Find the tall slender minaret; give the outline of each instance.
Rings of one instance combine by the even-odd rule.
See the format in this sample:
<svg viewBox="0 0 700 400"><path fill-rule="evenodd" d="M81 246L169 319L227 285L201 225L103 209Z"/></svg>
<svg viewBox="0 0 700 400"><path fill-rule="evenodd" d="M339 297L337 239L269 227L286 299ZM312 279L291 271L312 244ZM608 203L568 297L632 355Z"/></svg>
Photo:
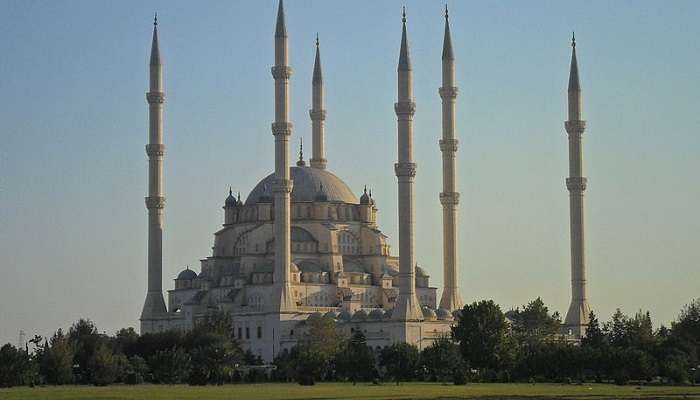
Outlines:
<svg viewBox="0 0 700 400"><path fill-rule="evenodd" d="M163 141L163 113L164 103L163 68L160 55L156 15L154 23L150 61L150 84L149 91L146 96L149 107L149 142L146 146L146 150L149 160L149 172L148 195L145 199L149 222L148 227L148 289L141 317L141 332L153 331L153 323L144 321L151 319L159 314L167 312L162 292L162 253L163 213L165 202L163 186L163 164L165 148Z"/></svg>
<svg viewBox="0 0 700 400"><path fill-rule="evenodd" d="M455 119L456 99L458 92L455 80L455 59L453 54L450 31L448 11L446 7L445 12L445 27L442 57L442 87L438 90L442 101L442 138L439 143L442 154L443 172L443 190L440 194L440 201L443 207L443 265L444 287L439 307L449 310L461 309L463 304L457 283L457 248L456 244L457 232L457 207L459 200L459 194L456 188L456 154L458 147L458 141L455 137Z"/></svg>
<svg viewBox="0 0 700 400"><path fill-rule="evenodd" d="M571 330L574 335L581 336L585 334L585 329L589 321L590 307L587 300L586 289L584 239L584 194L587 184L587 180L583 175L582 137L585 127L585 121L581 119L582 115L581 92L576 54L576 46L575 37L572 35L572 52L568 90L568 119L565 123L565 128L568 134L569 150L569 177L565 182L570 194L570 229L572 296L571 302L565 320L565 327Z"/></svg>
<svg viewBox="0 0 700 400"><path fill-rule="evenodd" d="M292 131L292 124L289 120L289 80L293 71L288 65L288 40L285 22L283 0L279 0L275 37L275 64L271 70L275 83L275 121L272 125L272 130L275 140L275 178L272 187L274 195L274 247L275 255L273 279L275 290L272 307L274 311L284 312L294 310L295 306L291 294L289 269L291 264L290 207L290 194L294 183L290 180L289 142Z"/></svg>
<svg viewBox="0 0 700 400"><path fill-rule="evenodd" d="M319 40L317 34L316 43L316 53L313 71L312 84L312 108L309 112L312 123L312 157L310 161L311 168L326 169L327 161L325 151L325 126L326 111L324 108L324 89L320 57Z"/></svg>
<svg viewBox="0 0 700 400"><path fill-rule="evenodd" d="M413 118L416 106L413 98L412 77L412 71L407 40L405 7L402 18L402 33L398 71L398 101L394 104L398 122L398 161L395 165L395 171L398 181L399 243L399 276L400 282L399 293L391 319L403 321L414 321L422 319L422 312L415 291L414 221L414 190L413 185L416 172L416 165L413 161Z"/></svg>

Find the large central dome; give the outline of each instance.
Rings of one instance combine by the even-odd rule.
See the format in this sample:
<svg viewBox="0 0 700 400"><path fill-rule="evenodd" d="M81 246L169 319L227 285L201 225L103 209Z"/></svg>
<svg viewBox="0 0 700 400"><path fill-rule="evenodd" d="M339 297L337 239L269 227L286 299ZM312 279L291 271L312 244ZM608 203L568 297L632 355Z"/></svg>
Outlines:
<svg viewBox="0 0 700 400"><path fill-rule="evenodd" d="M322 192L329 202L340 202L357 204L359 203L352 191L341 179L328 171L310 167L300 166L290 167L290 174L293 181L293 189L291 195L291 201L295 202L314 201L322 186ZM248 205L256 203L261 199L272 199L273 195L272 189L274 177L274 174L270 174L257 184L247 198L245 204Z"/></svg>

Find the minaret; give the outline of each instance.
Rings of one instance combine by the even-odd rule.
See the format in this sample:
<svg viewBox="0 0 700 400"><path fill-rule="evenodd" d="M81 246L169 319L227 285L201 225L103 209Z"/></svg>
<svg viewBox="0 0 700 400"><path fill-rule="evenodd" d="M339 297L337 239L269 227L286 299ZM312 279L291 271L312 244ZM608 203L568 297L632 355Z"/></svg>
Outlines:
<svg viewBox="0 0 700 400"><path fill-rule="evenodd" d="M583 198L587 183L587 179L583 175L582 135L585 129L585 121L581 119L582 115L581 92L576 54L576 46L575 37L572 36L572 53L568 91L568 119L565 123L565 128L568 134L569 150L569 176L566 180L566 185L570 195L570 229L572 292L572 297L565 321L566 328L570 329L574 335L581 336L585 334L585 329L589 321L590 306L588 305L586 293L585 263L584 240L584 209Z"/></svg>
<svg viewBox="0 0 700 400"><path fill-rule="evenodd" d="M326 169L327 163L325 156L325 126L326 111L324 108L324 89L320 57L319 40L317 34L316 43L316 53L313 71L312 82L312 108L309 112L312 123L312 157L310 160L310 167L321 169Z"/></svg>
<svg viewBox="0 0 700 400"><path fill-rule="evenodd" d="M150 84L149 91L146 96L149 107L149 142L146 146L146 153L149 159L148 197L144 198L148 212L148 289L141 317L141 332L154 331L152 323L143 322L167 311L162 293L162 252L163 212L165 204L163 185L163 164L165 148L163 141L163 113L164 103L163 70L160 56L156 15L154 23L150 61Z"/></svg>
<svg viewBox="0 0 700 400"><path fill-rule="evenodd" d="M440 194L440 199L443 209L443 265L444 287L439 307L449 310L461 309L463 304L457 283L457 223L456 219L459 194L456 190L456 154L458 147L458 141L455 137L455 119L456 99L458 92L455 80L455 61L452 46L447 7L445 13L445 27L442 57L442 87L438 90L442 101L442 138L439 143L442 154L443 178L443 190Z"/></svg>
<svg viewBox="0 0 700 400"><path fill-rule="evenodd" d="M272 130L275 140L275 178L272 189L274 194L274 249L275 255L273 279L275 288L273 311L282 312L295 310L295 305L291 297L289 268L291 264L290 207L290 194L292 190L292 182L290 178L289 141L292 131L292 124L289 120L289 80L293 71L288 65L288 38L285 24L283 0L279 0L275 37L275 64L271 70L275 83L275 121L272 125Z"/></svg>
<svg viewBox="0 0 700 400"><path fill-rule="evenodd" d="M416 172L416 165L413 161L413 126L412 122L416 107L413 96L412 79L412 71L407 40L405 7L402 19L402 33L400 53L398 68L398 101L394 104L398 122L398 161L395 165L395 171L398 181L399 243L399 276L400 282L399 293L391 319L405 321L411 321L422 320L422 312L415 291L414 223L414 190L413 185Z"/></svg>

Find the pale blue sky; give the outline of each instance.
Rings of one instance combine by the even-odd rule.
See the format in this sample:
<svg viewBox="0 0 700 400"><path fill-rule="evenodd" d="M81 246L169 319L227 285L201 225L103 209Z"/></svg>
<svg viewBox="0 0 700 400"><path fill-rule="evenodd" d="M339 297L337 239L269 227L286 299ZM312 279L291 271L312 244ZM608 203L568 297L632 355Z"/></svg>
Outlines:
<svg viewBox="0 0 700 400"><path fill-rule="evenodd" d="M276 1L119 1L4 1L0 20L0 342L16 341L19 330L45 335L82 317L92 318L106 332L137 325L146 289L146 196L147 66L153 10L159 12L166 87L166 219L164 249L164 288L170 288L176 272L210 254L213 234L222 224L222 206L229 184L244 195L272 169L273 82L270 74ZM587 262L590 304L606 320L617 306L630 313L648 307L657 322L669 323L681 306L700 294L699 236L700 60L700 3L694 1L480 2L450 1L454 50L457 56L460 217L460 284L465 301L492 298L507 309L539 296L554 309L565 313L570 295L566 134L563 129L571 31L576 29L587 130L585 136ZM290 46L294 151L301 135L310 143L310 87L315 33L320 32L328 114L327 135L329 167L359 194L365 183L372 188L380 210L380 226L396 247L396 119L393 109L400 30L401 1L287 1L286 6ZM440 131L440 59L443 29L443 1L406 1L417 107L415 130L417 177L417 257L441 287Z"/></svg>

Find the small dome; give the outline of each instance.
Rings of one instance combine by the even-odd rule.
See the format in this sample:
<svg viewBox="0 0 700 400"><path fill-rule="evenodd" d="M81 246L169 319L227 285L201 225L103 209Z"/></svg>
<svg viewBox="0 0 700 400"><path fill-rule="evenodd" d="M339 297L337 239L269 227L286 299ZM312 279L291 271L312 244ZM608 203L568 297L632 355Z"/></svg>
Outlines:
<svg viewBox="0 0 700 400"><path fill-rule="evenodd" d="M295 273L300 271L298 266L294 263L290 263L290 272L294 272Z"/></svg>
<svg viewBox="0 0 700 400"><path fill-rule="evenodd" d="M323 316L324 318L337 319L339 314L337 312L333 311L327 311Z"/></svg>
<svg viewBox="0 0 700 400"><path fill-rule="evenodd" d="M362 321L366 319L367 319L368 315L366 311L362 309L361 309L357 311L356 311L352 317L352 320L355 321Z"/></svg>
<svg viewBox="0 0 700 400"><path fill-rule="evenodd" d="M436 312L435 314L436 314L438 320L448 320L452 319L452 316L449 311L443 308L439 308Z"/></svg>
<svg viewBox="0 0 700 400"><path fill-rule="evenodd" d="M179 273L176 279L179 280L192 280L196 278L197 278L197 274L193 271L188 268Z"/></svg>
<svg viewBox="0 0 700 400"><path fill-rule="evenodd" d="M366 186L365 185L364 191L361 197L360 198L360 204L365 205L369 205L371 200L368 194Z"/></svg>
<svg viewBox="0 0 700 400"><path fill-rule="evenodd" d="M384 312L384 319L391 319L393 311L394 310L389 309Z"/></svg>
<svg viewBox="0 0 700 400"><path fill-rule="evenodd" d="M424 319L429 321L437 319L437 315L436 315L435 311L430 308L426 306L422 309Z"/></svg>
<svg viewBox="0 0 700 400"><path fill-rule="evenodd" d="M323 318L323 314L322 314L319 312L315 312L311 314L310 314L308 318L309 319L319 319Z"/></svg>
<svg viewBox="0 0 700 400"><path fill-rule="evenodd" d="M381 320L384 316L384 311L381 309L375 309L369 313L369 319L374 320Z"/></svg>
<svg viewBox="0 0 700 400"><path fill-rule="evenodd" d="M461 309L457 309L452 312L452 314L453 318L458 319L461 315L462 311Z"/></svg>
<svg viewBox="0 0 700 400"><path fill-rule="evenodd" d="M344 321L349 321L352 319L352 315L347 311L343 311L338 315L338 319Z"/></svg>
<svg viewBox="0 0 700 400"><path fill-rule="evenodd" d="M226 198L225 203L225 208L229 208L236 207L238 203L237 202L236 198L233 196L231 188L230 188L228 197Z"/></svg>
<svg viewBox="0 0 700 400"><path fill-rule="evenodd" d="M424 269L416 264L415 269L415 273L417 277L429 277L426 273Z"/></svg>

